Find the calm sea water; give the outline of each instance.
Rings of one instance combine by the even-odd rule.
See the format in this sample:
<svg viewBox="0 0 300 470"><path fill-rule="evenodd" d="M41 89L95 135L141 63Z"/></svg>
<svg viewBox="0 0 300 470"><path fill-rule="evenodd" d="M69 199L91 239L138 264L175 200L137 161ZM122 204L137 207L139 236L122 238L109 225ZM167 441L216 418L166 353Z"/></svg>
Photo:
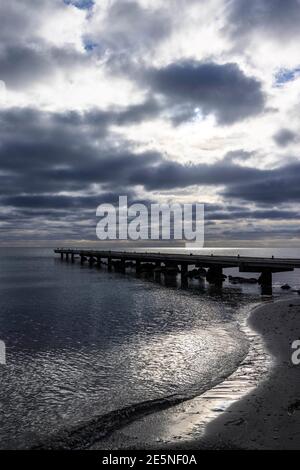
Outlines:
<svg viewBox="0 0 300 470"><path fill-rule="evenodd" d="M1 248L0 253L0 338L6 342L8 364L0 366L0 448L23 448L30 447L59 431L90 423L91 419L140 402L159 399L174 394L187 394L224 377L233 371L247 352L247 342L238 327L244 316L242 307L260 300L258 286L231 286L225 283L222 293L200 285L198 281L193 281L188 289L182 289L178 286L168 287L149 280L137 278L133 272L125 275L64 262L54 256L52 249L15 249ZM274 276L276 296L280 293L280 285L287 281L294 287L300 287L299 271ZM239 250L240 254L298 257L300 253L295 250ZM236 250L218 250L214 253L236 254ZM227 274L235 274L235 270L227 270Z"/></svg>

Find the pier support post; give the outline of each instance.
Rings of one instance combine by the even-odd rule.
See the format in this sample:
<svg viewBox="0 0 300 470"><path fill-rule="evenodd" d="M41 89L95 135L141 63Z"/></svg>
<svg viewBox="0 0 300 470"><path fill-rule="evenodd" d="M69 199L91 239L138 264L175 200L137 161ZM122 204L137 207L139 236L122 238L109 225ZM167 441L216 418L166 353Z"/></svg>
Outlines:
<svg viewBox="0 0 300 470"><path fill-rule="evenodd" d="M85 257L82 255L80 255L80 264L83 265L84 263Z"/></svg>
<svg viewBox="0 0 300 470"><path fill-rule="evenodd" d="M101 268L101 257L98 256L97 259L97 267L100 268Z"/></svg>
<svg viewBox="0 0 300 470"><path fill-rule="evenodd" d="M141 265L140 261L138 260L136 260L136 274L140 273Z"/></svg>
<svg viewBox="0 0 300 470"><path fill-rule="evenodd" d="M60 256L61 256L61 260L63 260L63 253L61 253Z"/></svg>
<svg viewBox="0 0 300 470"><path fill-rule="evenodd" d="M261 294L264 295L272 295L272 272L270 269L267 269L263 270L259 279L259 282L261 286Z"/></svg>
<svg viewBox="0 0 300 470"><path fill-rule="evenodd" d="M182 263L181 266L181 286L183 287L187 287L188 285L188 276L187 278L188 272L188 264L186 263Z"/></svg>
<svg viewBox="0 0 300 470"><path fill-rule="evenodd" d="M121 259L120 262L120 269L121 273L125 274L126 270L125 259Z"/></svg>
<svg viewBox="0 0 300 470"><path fill-rule="evenodd" d="M69 253L66 253L66 260L69 261Z"/></svg>
<svg viewBox="0 0 300 470"><path fill-rule="evenodd" d="M110 257L107 258L107 263L108 271L111 271L112 269L112 261Z"/></svg>
<svg viewBox="0 0 300 470"><path fill-rule="evenodd" d="M207 281L211 284L213 284L218 287L222 287L223 283L223 276L222 267L220 266L213 266L209 268L206 277Z"/></svg>
<svg viewBox="0 0 300 470"><path fill-rule="evenodd" d="M177 263L176 265L173 263L167 262L165 263L164 278L164 282L166 287L176 287L177 285L177 279L178 267Z"/></svg>
<svg viewBox="0 0 300 470"><path fill-rule="evenodd" d="M155 264L155 268L153 272L154 274L154 279L156 282L160 282L161 280L161 263L160 261L156 261Z"/></svg>
<svg viewBox="0 0 300 470"><path fill-rule="evenodd" d="M74 253L72 253L71 256L71 262L74 263Z"/></svg>

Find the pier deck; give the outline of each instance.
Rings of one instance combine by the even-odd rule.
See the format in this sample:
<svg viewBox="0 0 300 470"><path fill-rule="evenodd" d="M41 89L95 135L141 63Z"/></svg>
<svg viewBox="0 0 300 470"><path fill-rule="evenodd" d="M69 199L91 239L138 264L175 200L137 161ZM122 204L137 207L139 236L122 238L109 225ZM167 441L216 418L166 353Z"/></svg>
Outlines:
<svg viewBox="0 0 300 470"><path fill-rule="evenodd" d="M151 252L116 251L83 249L61 248L56 248L54 252L61 255L61 258L71 259L73 262L76 257L80 258L81 263L87 261L91 264L96 263L100 266L105 260L109 270L117 262L121 271L125 272L126 266L126 262L130 262L136 266L136 271L140 270L143 263L154 264L157 269L163 266L170 269L177 268L181 273L183 283L188 275L189 266L193 266L207 270L206 278L211 284L222 285L224 278L222 271L225 268L238 268L240 272L260 273L260 284L265 294L272 289L272 273L292 271L296 268L300 268L300 259L280 258L272 258L237 256L210 255Z"/></svg>

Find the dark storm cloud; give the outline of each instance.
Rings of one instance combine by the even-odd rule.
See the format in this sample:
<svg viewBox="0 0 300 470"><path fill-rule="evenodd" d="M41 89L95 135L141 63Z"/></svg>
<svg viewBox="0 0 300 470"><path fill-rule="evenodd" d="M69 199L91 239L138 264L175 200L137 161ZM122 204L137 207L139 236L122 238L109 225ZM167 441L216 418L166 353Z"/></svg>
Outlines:
<svg viewBox="0 0 300 470"><path fill-rule="evenodd" d="M104 149L98 150L83 144L78 148L71 149L63 145L54 145L40 144L5 146L0 150L0 160L4 161L0 167L8 173L0 175L1 193L12 194L17 190L32 193L87 190L91 184L108 184L120 186L130 184L131 174L139 170L142 174L147 173L148 168L152 167L159 158L155 152L146 152L139 154L124 149L121 153L118 149ZM6 161L9 154L10 160ZM123 146L127 145L122 141Z"/></svg>
<svg viewBox="0 0 300 470"><path fill-rule="evenodd" d="M115 119L116 124L121 125L127 124L138 123L142 122L143 120L147 120L158 116L162 110L161 106L154 98L150 98L141 104L129 106L126 110L119 112Z"/></svg>
<svg viewBox="0 0 300 470"><path fill-rule="evenodd" d="M3 204L27 206L33 201L38 201L37 196L44 194L55 197L49 200L53 207L60 203L68 205L67 198L62 197L56 198L56 192L67 191L87 191L92 184L101 184L112 185L116 191L120 191L124 184L128 184L130 174L142 168L144 170L160 161L161 156L154 152L136 153L128 143L110 133L109 124L117 119L118 115L101 112L96 110L85 113L44 113L31 109L13 109L0 112L0 189ZM70 201L70 205L77 202L85 203L89 200L84 198ZM126 122L135 118L135 114L132 110L126 118ZM41 198L40 202L42 206L47 203ZM17 198L13 199L18 194Z"/></svg>
<svg viewBox="0 0 300 470"><path fill-rule="evenodd" d="M136 105L129 105L128 107L114 108L104 111L95 107L86 112L68 111L57 113L43 112L33 108L12 108L0 111L0 134L3 145L9 145L18 147L19 144L24 145L24 149L42 145L48 146L52 155L53 163L60 162L60 152L53 152L57 145L62 145L66 147L67 154L70 151L74 152L78 140L80 144L80 150L87 144L91 149L98 140L108 136L109 132L109 127L113 125L128 125L143 121L151 118L159 108L157 102L148 100L143 103ZM33 157L37 152L33 149L30 151ZM43 150L47 153L47 148ZM20 165L22 159L20 155Z"/></svg>
<svg viewBox="0 0 300 470"><path fill-rule="evenodd" d="M284 129L280 129L273 137L276 143L281 147L285 147L294 142L297 140L297 134L294 132L288 129L282 128Z"/></svg>
<svg viewBox="0 0 300 470"><path fill-rule="evenodd" d="M239 160L245 160L250 155L245 151L230 152L222 159L212 164L201 163L197 164L182 164L178 162L166 160L157 152L149 152L137 153L130 148L130 144L122 141L116 147L108 126L117 119L115 114L95 110L85 113L42 113L32 109L15 110L0 112L1 136L0 159L0 179L2 195L7 197L18 194L27 196L47 193L51 194L63 191L87 190L92 184L102 184L115 187L132 187L140 185L149 190L165 190L183 188L191 186L214 186L225 187L224 194L228 197L256 201L282 202L299 200L299 177L300 163L290 163L278 169L262 170L239 164ZM13 200L24 206L24 201L30 203L30 199L21 198ZM136 117L132 109L126 116L127 120L132 113L131 120ZM2 199L7 204L8 200Z"/></svg>
<svg viewBox="0 0 300 470"><path fill-rule="evenodd" d="M34 46L30 46L19 44L4 47L0 47L0 80L4 81L7 87L14 89L21 90L41 80L54 76L58 70L67 71L69 67L75 68L86 63L87 59L84 55L76 52L70 48L64 50L56 48L48 48L44 43L40 42Z"/></svg>
<svg viewBox="0 0 300 470"><path fill-rule="evenodd" d="M36 209L68 210L69 209L75 210L79 209L90 210L94 215L96 207L100 204L104 203L117 204L118 202L118 194L112 193L104 193L102 194L87 196L72 196L50 195L22 195L3 197L1 200L2 204L19 208ZM133 197L134 192L126 190L127 196ZM36 215L36 212L27 212L32 215ZM50 215L49 211L45 214Z"/></svg>
<svg viewBox="0 0 300 470"><path fill-rule="evenodd" d="M1 50L0 51L0 79L3 80L8 88L22 88L32 84L33 80L38 80L48 75L52 70L51 64L47 57L44 56L43 52L26 46L19 45L17 46L9 46Z"/></svg>
<svg viewBox="0 0 300 470"><path fill-rule="evenodd" d="M209 62L184 61L170 64L164 68L147 70L143 78L144 82L149 85L153 92L157 93L166 98L168 106L173 108L173 118L178 122L190 119L195 116L198 107L203 115L214 114L219 124L230 124L258 114L263 110L265 101L260 82L254 78L246 76L240 68L235 63L220 64Z"/></svg>
<svg viewBox="0 0 300 470"><path fill-rule="evenodd" d="M300 162L294 162L272 170L257 170L257 176L251 181L238 181L234 184L229 185L222 194L227 198L232 198L264 204L292 203L295 202L299 203L300 199Z"/></svg>
<svg viewBox="0 0 300 470"><path fill-rule="evenodd" d="M268 34L281 41L283 37L294 39L294 35L299 33L300 11L300 4L298 0L237 0L232 0L228 2L228 11L229 15L228 22L228 28L233 37L240 41L242 37L254 31L258 30L264 34Z"/></svg>
<svg viewBox="0 0 300 470"><path fill-rule="evenodd" d="M299 227L291 227L290 225L282 226L278 228L271 226L268 228L262 227L258 225L253 226L247 226L244 230L240 229L233 229L221 230L218 234L220 239L233 240L246 241L253 240L266 240L269 244L271 239L273 241L277 239L280 240L285 239L285 241L289 240L294 237L299 239Z"/></svg>
<svg viewBox="0 0 300 470"><path fill-rule="evenodd" d="M245 208L241 208L238 210L232 210L230 205L225 212L222 207L220 211L208 211L205 204L205 220L230 220L234 221L251 219L262 220L294 220L299 218L299 211L291 210L279 210L275 209L271 210L254 210Z"/></svg>
<svg viewBox="0 0 300 470"><path fill-rule="evenodd" d="M259 172L254 168L237 165L227 161L226 158L212 164L201 163L199 164L183 164L173 161L161 160L160 163L152 166L145 171L143 168L135 170L130 176L130 184L143 184L146 189L151 190L164 190L178 188L182 188L195 185L202 186L220 186L233 184L238 181L255 181Z"/></svg>
<svg viewBox="0 0 300 470"><path fill-rule="evenodd" d="M30 109L13 109L0 112L0 206L13 210L32 211L32 218L37 218L33 211L42 210L63 211L63 216L82 209L86 215L93 212L99 203L115 201L118 194L128 194L131 199L135 198L135 188L142 187L148 191L157 191L176 190L193 186L203 187L210 186L214 187L228 200L232 199L277 205L286 202L299 202L300 198L299 181L300 163L296 162L288 163L280 168L269 170L258 169L244 165L250 154L242 150L228 153L220 160L212 164L203 163L183 164L179 162L167 160L159 153L150 151L138 152L130 144L111 132L109 125L116 120L116 115L95 110L84 113L71 112L67 113L45 113ZM227 209L224 205L209 206L209 220L227 220L232 213L235 220L243 218L272 219L289 218L289 212L275 211L272 218L272 212L252 210L231 204ZM125 119L135 119L135 114L131 109L133 115L129 112ZM95 185L100 185L102 189L99 194L95 194ZM72 197L62 194L67 191L73 191Z"/></svg>
<svg viewBox="0 0 300 470"><path fill-rule="evenodd" d="M264 204L276 204L300 202L300 162L293 162L271 170L254 168L233 162L225 156L223 159L209 165L204 163L196 164L182 164L172 161L161 160L158 164L148 167L146 171L142 168L135 171L130 175L129 184L142 184L147 190L162 190L186 187L191 186L215 186L217 190L223 186L224 190L219 189L219 193L227 199L236 199Z"/></svg>

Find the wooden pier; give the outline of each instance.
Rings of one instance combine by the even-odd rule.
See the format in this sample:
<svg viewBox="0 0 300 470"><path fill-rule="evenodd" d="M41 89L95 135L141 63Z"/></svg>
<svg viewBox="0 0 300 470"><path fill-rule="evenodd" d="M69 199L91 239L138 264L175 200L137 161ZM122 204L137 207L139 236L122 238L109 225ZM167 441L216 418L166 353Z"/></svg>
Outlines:
<svg viewBox="0 0 300 470"><path fill-rule="evenodd" d="M125 273L126 267L130 266L135 268L137 273L142 271L144 265L148 270L150 266L156 273L161 271L176 274L180 272L182 285L186 285L190 273L189 268L192 267L196 270L200 271L209 283L221 287L224 280L223 269L228 268L238 268L241 273L260 273L259 282L262 290L262 294L272 294L272 273L292 271L296 268L300 268L300 259L250 257L188 254L148 252L115 251L65 248L56 248L54 252L61 255L61 259L74 262L75 258L79 259L81 264L87 262L91 265L96 264L99 268L103 264L107 265L108 271L114 267L119 271Z"/></svg>

